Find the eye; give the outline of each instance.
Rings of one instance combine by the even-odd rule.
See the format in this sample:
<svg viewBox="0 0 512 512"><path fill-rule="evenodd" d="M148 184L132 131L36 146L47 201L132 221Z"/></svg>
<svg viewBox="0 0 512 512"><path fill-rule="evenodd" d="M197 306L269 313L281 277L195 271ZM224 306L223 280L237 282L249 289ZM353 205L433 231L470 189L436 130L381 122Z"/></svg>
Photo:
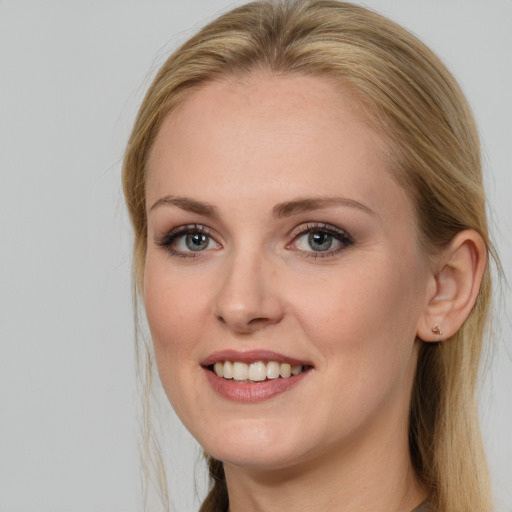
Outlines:
<svg viewBox="0 0 512 512"><path fill-rule="evenodd" d="M202 233L193 233L176 237L175 242L175 248L178 250L186 251L187 249L193 251L201 251L207 249L211 242L210 236Z"/></svg>
<svg viewBox="0 0 512 512"><path fill-rule="evenodd" d="M309 247L315 251L324 251L329 250L336 241L332 235L328 233L319 231L317 232L312 232L308 233L307 238L307 243Z"/></svg>
<svg viewBox="0 0 512 512"><path fill-rule="evenodd" d="M346 231L327 224L322 223L320 224L311 224L300 226L294 230L295 237L292 242L288 247L294 249L305 252L307 256L320 257L333 255L337 254L349 246L353 245L353 240Z"/></svg>
<svg viewBox="0 0 512 512"><path fill-rule="evenodd" d="M175 228L160 238L155 240L156 244L167 249L171 255L186 257L195 257L199 255L193 253L200 253L208 250L221 248L220 246L211 236L207 228L199 225L187 225Z"/></svg>

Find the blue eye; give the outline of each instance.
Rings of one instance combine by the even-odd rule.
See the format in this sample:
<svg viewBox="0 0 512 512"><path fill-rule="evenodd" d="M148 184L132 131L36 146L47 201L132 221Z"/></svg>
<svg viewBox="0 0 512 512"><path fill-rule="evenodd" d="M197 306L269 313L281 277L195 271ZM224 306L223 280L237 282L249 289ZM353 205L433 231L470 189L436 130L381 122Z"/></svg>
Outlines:
<svg viewBox="0 0 512 512"><path fill-rule="evenodd" d="M308 244L310 248L316 251L324 251L329 250L332 246L334 241L335 241L332 235L324 232L310 232L308 235Z"/></svg>
<svg viewBox="0 0 512 512"><path fill-rule="evenodd" d="M349 234L345 231L330 225L321 223L323 224L309 224L298 228L297 233L292 244L292 248L303 252L308 256L312 256L317 257L334 255L346 248L354 243Z"/></svg>
<svg viewBox="0 0 512 512"><path fill-rule="evenodd" d="M195 253L199 253L211 249L218 249L220 246L210 235L204 226L195 225L179 226L155 241L156 244L165 248L172 255L187 257L196 257Z"/></svg>
<svg viewBox="0 0 512 512"><path fill-rule="evenodd" d="M183 235L177 238L178 242L177 245L184 243L187 248L192 251L201 251L207 249L210 242L210 237L202 233L196 233L192 234Z"/></svg>

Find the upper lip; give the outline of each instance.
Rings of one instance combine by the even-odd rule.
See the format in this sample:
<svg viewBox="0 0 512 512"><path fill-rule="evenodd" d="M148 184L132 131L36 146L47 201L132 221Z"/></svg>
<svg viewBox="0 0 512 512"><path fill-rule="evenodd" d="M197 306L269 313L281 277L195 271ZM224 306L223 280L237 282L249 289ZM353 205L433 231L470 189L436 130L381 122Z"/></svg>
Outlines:
<svg viewBox="0 0 512 512"><path fill-rule="evenodd" d="M238 351L231 349L216 351L210 355L201 362L201 366L208 367L218 362L230 361L233 362L243 362L248 364L260 361L268 362L269 361L275 361L281 363L288 363L292 365L313 366L309 361L287 356L273 351L263 350Z"/></svg>

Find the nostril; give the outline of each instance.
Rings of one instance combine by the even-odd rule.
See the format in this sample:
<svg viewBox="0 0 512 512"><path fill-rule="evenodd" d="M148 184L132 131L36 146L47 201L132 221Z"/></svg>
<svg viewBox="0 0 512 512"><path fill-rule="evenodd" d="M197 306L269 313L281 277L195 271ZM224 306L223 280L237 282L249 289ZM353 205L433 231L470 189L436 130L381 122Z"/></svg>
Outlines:
<svg viewBox="0 0 512 512"><path fill-rule="evenodd" d="M226 324L226 320L220 315L216 315L217 320L221 323L224 324Z"/></svg>
<svg viewBox="0 0 512 512"><path fill-rule="evenodd" d="M217 314L216 317L220 324L236 332L243 334L249 334L265 327L279 322L280 318L276 318L252 315L238 311L237 314Z"/></svg>
<svg viewBox="0 0 512 512"><path fill-rule="evenodd" d="M250 325L266 323L270 323L270 319L262 317L258 318L251 319L248 323Z"/></svg>

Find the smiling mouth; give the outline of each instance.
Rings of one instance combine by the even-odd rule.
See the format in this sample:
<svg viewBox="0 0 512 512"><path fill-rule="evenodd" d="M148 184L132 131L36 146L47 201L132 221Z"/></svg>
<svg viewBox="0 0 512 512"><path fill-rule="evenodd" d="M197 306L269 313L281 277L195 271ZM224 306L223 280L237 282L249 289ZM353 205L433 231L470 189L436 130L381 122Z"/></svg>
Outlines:
<svg viewBox="0 0 512 512"><path fill-rule="evenodd" d="M298 375L312 368L306 365L293 365L289 363L281 363L277 361L258 361L248 364L243 362L226 360L217 362L215 364L208 366L209 370L219 377L227 380L231 380L242 383L254 383L279 379L287 379Z"/></svg>

